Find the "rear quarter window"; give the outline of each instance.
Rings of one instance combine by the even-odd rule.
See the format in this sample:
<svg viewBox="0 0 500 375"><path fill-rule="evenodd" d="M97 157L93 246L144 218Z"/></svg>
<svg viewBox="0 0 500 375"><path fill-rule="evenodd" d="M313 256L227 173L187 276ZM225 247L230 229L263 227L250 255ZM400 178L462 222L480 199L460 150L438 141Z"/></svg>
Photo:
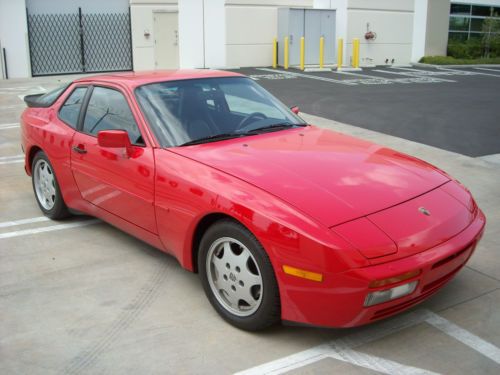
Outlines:
<svg viewBox="0 0 500 375"><path fill-rule="evenodd" d="M84 98L86 93L87 87L76 87L73 91L69 96L61 107L59 111L59 118L68 125L73 128L76 129L78 122L79 115Z"/></svg>

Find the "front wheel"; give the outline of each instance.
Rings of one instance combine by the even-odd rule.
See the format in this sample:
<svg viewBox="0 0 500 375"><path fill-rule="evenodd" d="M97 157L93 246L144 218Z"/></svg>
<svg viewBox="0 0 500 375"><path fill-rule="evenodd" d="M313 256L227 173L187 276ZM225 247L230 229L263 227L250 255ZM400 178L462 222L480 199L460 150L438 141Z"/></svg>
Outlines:
<svg viewBox="0 0 500 375"><path fill-rule="evenodd" d="M198 263L198 268L204 289L210 302L216 310L226 321L239 328L252 331L262 329L272 325L280 320L280 302L278 288L273 269L266 252L258 241L244 226L231 220L221 220L210 227L204 235L200 244Z"/></svg>
<svg viewBox="0 0 500 375"><path fill-rule="evenodd" d="M59 186L52 166L45 153L40 150L35 156L32 163L32 180L33 188L38 205L44 214L51 219L62 219L70 215L61 195Z"/></svg>

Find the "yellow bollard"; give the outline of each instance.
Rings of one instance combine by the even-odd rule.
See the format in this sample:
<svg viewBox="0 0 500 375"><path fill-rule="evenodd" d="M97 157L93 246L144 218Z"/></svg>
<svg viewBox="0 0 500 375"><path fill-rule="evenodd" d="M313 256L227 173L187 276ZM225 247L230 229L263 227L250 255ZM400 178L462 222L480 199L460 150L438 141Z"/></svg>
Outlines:
<svg viewBox="0 0 500 375"><path fill-rule="evenodd" d="M272 66L275 70L277 67L277 38L274 38L273 41L273 55Z"/></svg>
<svg viewBox="0 0 500 375"><path fill-rule="evenodd" d="M288 69L289 65L289 38L288 36L284 38L284 69Z"/></svg>
<svg viewBox="0 0 500 375"><path fill-rule="evenodd" d="M324 37L320 37L319 55L319 64L320 68L323 68L324 64Z"/></svg>
<svg viewBox="0 0 500 375"><path fill-rule="evenodd" d="M305 38L303 37L301 37L300 42L300 69L303 70L305 69Z"/></svg>
<svg viewBox="0 0 500 375"><path fill-rule="evenodd" d="M343 38L338 38L338 42L337 59L337 70L341 70L343 62Z"/></svg>
<svg viewBox="0 0 500 375"><path fill-rule="evenodd" d="M359 58L360 42L358 38L354 38L353 41L353 67L355 68L359 68Z"/></svg>

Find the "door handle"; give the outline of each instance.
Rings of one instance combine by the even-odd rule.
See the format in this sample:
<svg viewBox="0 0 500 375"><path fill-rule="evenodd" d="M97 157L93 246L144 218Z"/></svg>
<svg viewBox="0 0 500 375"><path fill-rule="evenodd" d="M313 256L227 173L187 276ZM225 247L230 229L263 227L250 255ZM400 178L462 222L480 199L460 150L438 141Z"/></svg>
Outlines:
<svg viewBox="0 0 500 375"><path fill-rule="evenodd" d="M85 150L83 145L77 145L79 146L75 146L71 149L74 149L72 150L80 154L84 154L88 152Z"/></svg>

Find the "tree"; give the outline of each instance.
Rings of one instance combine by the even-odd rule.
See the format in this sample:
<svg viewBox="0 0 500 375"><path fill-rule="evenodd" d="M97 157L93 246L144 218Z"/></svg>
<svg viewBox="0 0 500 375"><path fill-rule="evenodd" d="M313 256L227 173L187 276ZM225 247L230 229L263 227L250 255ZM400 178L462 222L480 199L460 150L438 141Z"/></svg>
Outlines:
<svg viewBox="0 0 500 375"><path fill-rule="evenodd" d="M500 19L488 18L484 20L482 29L483 33L482 41L484 54L482 55L486 58L489 58L493 49L493 54L497 55L500 51L498 49L500 45Z"/></svg>

